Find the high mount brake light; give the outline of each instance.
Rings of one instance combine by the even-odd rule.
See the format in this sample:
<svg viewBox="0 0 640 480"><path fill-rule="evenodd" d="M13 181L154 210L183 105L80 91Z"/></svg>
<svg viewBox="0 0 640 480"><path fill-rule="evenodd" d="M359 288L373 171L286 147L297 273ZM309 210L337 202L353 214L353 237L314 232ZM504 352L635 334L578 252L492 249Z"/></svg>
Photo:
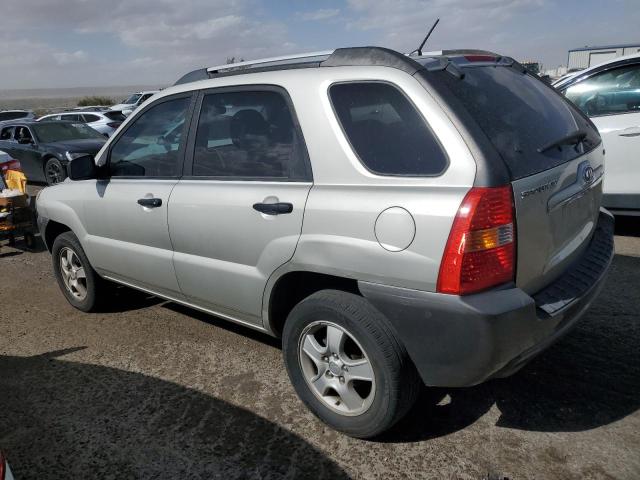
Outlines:
<svg viewBox="0 0 640 480"><path fill-rule="evenodd" d="M515 243L514 212L512 191L510 186L502 187L474 187L467 193L458 210L446 245L438 277L437 288L438 293L462 295L478 292L514 280L515 270Z"/></svg>
<svg viewBox="0 0 640 480"><path fill-rule="evenodd" d="M465 55L464 57L467 61L472 62L495 62L499 59L495 56L489 55L484 55L478 54L480 55Z"/></svg>

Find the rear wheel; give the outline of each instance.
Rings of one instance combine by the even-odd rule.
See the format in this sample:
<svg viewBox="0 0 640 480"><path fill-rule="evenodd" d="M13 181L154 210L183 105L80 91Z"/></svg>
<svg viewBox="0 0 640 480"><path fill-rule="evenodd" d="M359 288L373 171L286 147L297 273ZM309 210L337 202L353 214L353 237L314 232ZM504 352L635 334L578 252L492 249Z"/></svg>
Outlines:
<svg viewBox="0 0 640 480"><path fill-rule="evenodd" d="M357 295L339 291L325 290L314 294L299 303L289 315L283 333L283 347L285 362L291 381L299 396L312 412L331 427L354 437L367 438L380 434L400 420L414 403L419 391L420 379L404 348L397 338L385 317L365 299Z"/></svg>
<svg viewBox="0 0 640 480"><path fill-rule="evenodd" d="M57 281L62 292L71 305L80 310L88 312L94 309L98 303L98 296L103 285L102 280L92 268L76 236L71 232L65 232L56 237L52 249L53 268Z"/></svg>
<svg viewBox="0 0 640 480"><path fill-rule="evenodd" d="M48 185L53 185L59 183L63 181L67 178L67 174L66 169L58 159L54 157L50 157L46 162L44 168L45 178Z"/></svg>

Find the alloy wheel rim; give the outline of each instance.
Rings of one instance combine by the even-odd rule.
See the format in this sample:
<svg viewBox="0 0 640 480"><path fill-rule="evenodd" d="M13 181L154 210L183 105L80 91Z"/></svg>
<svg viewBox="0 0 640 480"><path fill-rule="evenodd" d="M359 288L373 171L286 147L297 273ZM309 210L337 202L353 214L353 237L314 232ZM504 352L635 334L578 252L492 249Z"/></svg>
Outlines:
<svg viewBox="0 0 640 480"><path fill-rule="evenodd" d="M298 352L301 369L308 386L314 394L326 407L339 414L349 416L356 416L364 413L370 408L375 396L375 374L368 356L360 344L350 332L342 326L326 321L316 321L307 326L300 337Z"/></svg>
<svg viewBox="0 0 640 480"><path fill-rule="evenodd" d="M55 163L51 162L47 167L47 176L52 184L60 183L61 179L61 170L59 166Z"/></svg>
<svg viewBox="0 0 640 480"><path fill-rule="evenodd" d="M59 259L62 278L66 288L75 298L81 301L85 299L87 295L87 280L85 270L77 254L70 248L65 247L60 250Z"/></svg>

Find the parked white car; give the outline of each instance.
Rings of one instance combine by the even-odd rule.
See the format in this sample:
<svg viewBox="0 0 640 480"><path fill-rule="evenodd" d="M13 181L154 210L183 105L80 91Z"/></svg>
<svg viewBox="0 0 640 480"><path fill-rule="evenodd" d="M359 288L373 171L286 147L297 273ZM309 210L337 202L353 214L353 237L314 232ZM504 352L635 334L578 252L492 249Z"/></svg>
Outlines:
<svg viewBox="0 0 640 480"><path fill-rule="evenodd" d="M155 94L159 92L158 90L154 90L150 91L143 91L134 93L121 103L111 107L111 110L120 111L125 117L129 115L141 105L148 99Z"/></svg>
<svg viewBox="0 0 640 480"><path fill-rule="evenodd" d="M553 85L589 116L600 132L606 152L606 173L604 185L603 205L614 213L621 215L640 215L640 53L623 57L592 67L565 79L561 79Z"/></svg>
<svg viewBox="0 0 640 480"><path fill-rule="evenodd" d="M74 111L72 112L65 112L46 115L39 118L38 121L47 120L59 120L84 123L105 136L110 137L126 118L121 112L115 111L100 112L92 111Z"/></svg>

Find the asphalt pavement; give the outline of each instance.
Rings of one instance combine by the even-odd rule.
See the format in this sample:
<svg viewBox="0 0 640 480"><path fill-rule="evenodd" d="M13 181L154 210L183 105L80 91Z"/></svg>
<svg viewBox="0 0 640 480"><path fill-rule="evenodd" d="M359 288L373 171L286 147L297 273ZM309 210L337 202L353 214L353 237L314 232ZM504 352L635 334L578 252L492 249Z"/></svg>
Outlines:
<svg viewBox="0 0 640 480"><path fill-rule="evenodd" d="M400 424L377 441L354 440L331 430L309 413L296 396L285 372L278 340L190 309L121 287L104 313L84 314L68 306L53 277L50 257L41 245L32 253L19 241L15 248L0 244L0 445L6 452L17 479L133 478L152 479L280 479L402 478L447 479L640 479L640 219L618 222L614 265L602 295L575 329L513 377L465 389L424 389L416 406Z"/></svg>

